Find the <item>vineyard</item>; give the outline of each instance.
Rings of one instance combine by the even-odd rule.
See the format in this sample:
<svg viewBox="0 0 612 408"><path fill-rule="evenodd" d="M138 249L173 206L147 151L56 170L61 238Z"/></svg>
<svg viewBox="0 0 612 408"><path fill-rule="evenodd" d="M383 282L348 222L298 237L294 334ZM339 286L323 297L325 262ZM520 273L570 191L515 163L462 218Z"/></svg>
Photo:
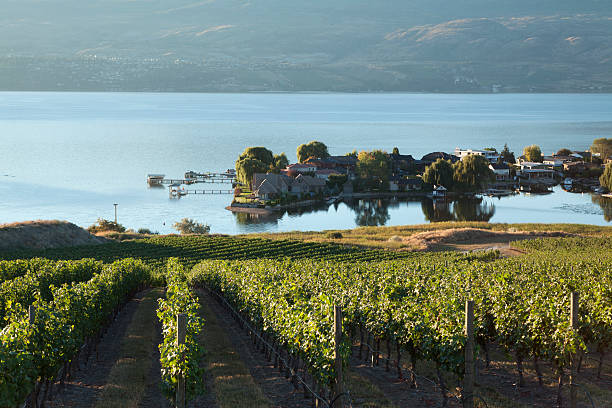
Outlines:
<svg viewBox="0 0 612 408"><path fill-rule="evenodd" d="M210 259L242 260L248 259L271 258L275 259L289 257L293 259L320 258L341 262L358 260L367 261L399 259L414 256L412 253L373 249L361 249L337 244L319 243L305 243L297 241L282 241L256 238L252 239L244 239L221 236L164 236L144 240L117 242L92 246L83 246L65 249L29 250L0 253L0 259L11 260L41 258L56 260L75 260L85 258L93 258L107 263L128 257L138 259L157 267L164 267L168 258L179 258L186 267L192 267L200 261Z"/></svg>
<svg viewBox="0 0 612 408"><path fill-rule="evenodd" d="M507 402L494 405L491 391L481 385L474 390L466 385L466 349L473 341L466 333L466 301L472 301L475 355L484 371L504 360L510 366L519 389L530 381L527 371L534 370L533 381L549 393L536 406L570 406L577 391L566 383L571 372L573 382L587 359L595 362L589 385L578 393L579 406L604 406L612 395L598 389L612 389L612 379L607 360L612 344L612 244L609 238L550 238L512 243L528 254L506 259L493 252L473 254L395 252L324 244L223 237L159 237L153 239L95 246L4 254L0 266L0 407L14 407L26 401L44 401L53 384L62 384L73 376L80 355L92 353L122 306L138 291L157 283L167 290L156 311L161 327L159 387L167 400L177 406L207 393L205 365L207 345L200 342L208 326L202 317L201 298L213 300L249 335L255 348L288 378L295 389L304 389L304 406L358 406L358 389L347 383L345 392L338 394L338 380L355 370L357 362L367 358L373 370L378 366L403 381L406 393L424 393L431 382L438 397L434 405L455 406L473 397L475 406L522 406L521 396L498 394ZM571 294L575 294L576 321L572 321ZM340 310L341 322L333 320Z"/></svg>

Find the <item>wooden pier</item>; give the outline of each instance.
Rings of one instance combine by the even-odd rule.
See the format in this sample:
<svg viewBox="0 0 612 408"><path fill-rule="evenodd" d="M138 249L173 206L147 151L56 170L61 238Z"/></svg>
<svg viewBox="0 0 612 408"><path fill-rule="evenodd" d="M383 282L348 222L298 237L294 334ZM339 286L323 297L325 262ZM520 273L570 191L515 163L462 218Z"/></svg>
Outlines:
<svg viewBox="0 0 612 408"><path fill-rule="evenodd" d="M227 195L234 194L234 190L215 189L201 190L197 190L195 189L193 190L177 189L169 188L169 194L170 198L180 198L184 196L191 195Z"/></svg>

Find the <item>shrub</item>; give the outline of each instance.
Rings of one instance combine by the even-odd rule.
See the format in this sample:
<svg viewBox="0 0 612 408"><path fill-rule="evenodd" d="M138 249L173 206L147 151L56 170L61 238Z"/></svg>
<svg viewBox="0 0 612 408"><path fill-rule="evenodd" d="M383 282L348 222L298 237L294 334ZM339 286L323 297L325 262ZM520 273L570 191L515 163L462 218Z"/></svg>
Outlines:
<svg viewBox="0 0 612 408"><path fill-rule="evenodd" d="M97 223L90 226L87 229L90 233L94 234L96 233L110 231L115 232L119 232L121 233L126 231L126 228L120 224L116 223L113 221L105 220L107 219L98 218Z"/></svg>
<svg viewBox="0 0 612 408"><path fill-rule="evenodd" d="M156 232L152 232L150 229L146 228L141 228L137 230L138 234L141 234L156 235L160 233Z"/></svg>
<svg viewBox="0 0 612 408"><path fill-rule="evenodd" d="M336 231L334 232L329 232L327 235L328 238L335 239L342 239L343 237L342 233Z"/></svg>
<svg viewBox="0 0 612 408"><path fill-rule="evenodd" d="M208 234L210 230L210 226L196 222L197 221L187 218L183 218L180 222L176 222L172 227L177 230L181 234Z"/></svg>

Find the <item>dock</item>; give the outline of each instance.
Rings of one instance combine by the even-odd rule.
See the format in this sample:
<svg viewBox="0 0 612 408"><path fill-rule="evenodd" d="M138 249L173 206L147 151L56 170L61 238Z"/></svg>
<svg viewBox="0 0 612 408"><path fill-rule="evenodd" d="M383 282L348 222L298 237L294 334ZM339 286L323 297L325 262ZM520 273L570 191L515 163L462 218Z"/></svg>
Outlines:
<svg viewBox="0 0 612 408"><path fill-rule="evenodd" d="M178 185L189 185L199 183L222 184L234 184L235 180L232 178L202 178L174 179L167 179L155 179L149 182L150 185Z"/></svg>
<svg viewBox="0 0 612 408"><path fill-rule="evenodd" d="M234 189L229 190L221 189L204 189L200 190L194 189L193 190L179 189L173 186L169 190L169 194L170 198L180 198L184 196L191 195L234 195Z"/></svg>

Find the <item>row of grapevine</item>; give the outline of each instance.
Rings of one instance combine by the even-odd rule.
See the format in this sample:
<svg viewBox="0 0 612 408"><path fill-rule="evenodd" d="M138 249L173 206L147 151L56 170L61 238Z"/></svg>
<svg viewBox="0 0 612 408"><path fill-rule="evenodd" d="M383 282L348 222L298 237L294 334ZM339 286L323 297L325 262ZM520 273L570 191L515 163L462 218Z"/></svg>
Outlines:
<svg viewBox="0 0 612 408"><path fill-rule="evenodd" d="M188 266L192 266L203 260L210 259L254 259L265 258L276 259L288 257L295 259L322 258L339 261L350 261L354 260L369 261L399 259L413 257L414 253L374 249L363 249L328 243L307 243L299 241L237 238L225 236L164 236L144 240L109 243L102 245L57 249L18 251L0 254L0 259L23 259L37 257L52 259L70 259L93 258L107 262L128 257L137 258L155 266L164 267L168 258L178 257Z"/></svg>
<svg viewBox="0 0 612 408"><path fill-rule="evenodd" d="M595 344L598 351L603 354L612 344L612 262L591 262L587 255L570 261L546 259L542 255L486 262L458 260L443 263L431 257L402 261L341 263L324 261L277 261L267 260L238 262L208 261L195 267L190 276L191 284L205 286L219 293L235 308L250 319L255 326L309 363L312 372L322 384L328 384L333 377L331 325L332 305L340 305L344 311L345 325L353 333L360 331L372 336L376 342L385 341L393 342L409 354L414 365L419 360L433 361L438 369L453 372L461 379L464 371L464 304L467 299L475 300L475 320L476 338L483 349L494 342L516 357L520 374L522 360L530 358L551 361L561 375L571 356L587 349L586 344ZM574 291L581 293L579 331L572 330L569 317L569 294Z"/></svg>
<svg viewBox="0 0 612 408"><path fill-rule="evenodd" d="M0 328L13 321L23 317L29 305L33 303L37 297L46 302L52 299L51 287L69 283L88 281L96 274L102 271L103 263L90 259L84 259L77 261L53 261L38 258L30 260L4 261L0 263L0 273L4 272L5 276L13 275L13 279L6 280L0 284Z"/></svg>
<svg viewBox="0 0 612 408"><path fill-rule="evenodd" d="M25 318L14 320L3 329L0 335L0 407L13 407L21 404L32 391L39 392L41 387L35 385L51 379L55 379L60 371L65 375L67 366L80 350L82 345L89 343L100 336L102 330L124 302L148 279L151 269L139 261L128 259L104 266L100 272L87 281L58 287L51 290L51 300L46 301L39 297L33 302L35 313L31 319Z"/></svg>
<svg viewBox="0 0 612 408"><path fill-rule="evenodd" d="M189 400L203 391L203 369L201 362L203 351L198 339L204 321L199 316L199 303L197 298L189 289L183 267L177 260L172 259L168 261L166 277L167 287L165 299L160 299L157 314L163 328L163 342L159 345L161 366L162 386L164 394L177 406L182 406L178 400ZM180 322L178 316L184 317L184 322ZM184 324L184 328L178 325ZM184 333L178 333L184 329Z"/></svg>

